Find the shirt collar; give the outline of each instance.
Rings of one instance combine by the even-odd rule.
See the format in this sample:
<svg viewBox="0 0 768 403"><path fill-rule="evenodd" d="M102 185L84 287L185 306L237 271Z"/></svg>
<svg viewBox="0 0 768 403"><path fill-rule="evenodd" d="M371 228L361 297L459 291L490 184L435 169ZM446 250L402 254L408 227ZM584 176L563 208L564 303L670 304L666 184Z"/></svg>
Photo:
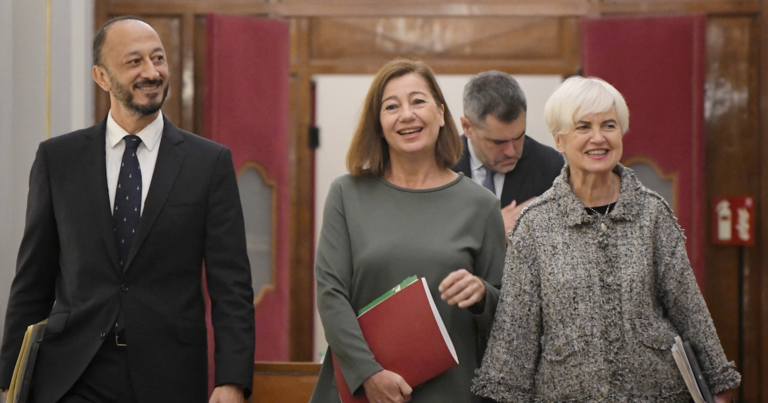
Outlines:
<svg viewBox="0 0 768 403"><path fill-rule="evenodd" d="M469 138L467 138L467 145L470 157L470 167L473 172L478 170L482 168L483 164L476 156L474 152L472 144Z"/></svg>
<svg viewBox="0 0 768 403"><path fill-rule="evenodd" d="M162 135L164 124L163 115L160 111L156 119L136 134L142 141L142 142L151 152L156 147ZM128 133L114 120L110 111L107 120L107 141L111 149L114 148Z"/></svg>

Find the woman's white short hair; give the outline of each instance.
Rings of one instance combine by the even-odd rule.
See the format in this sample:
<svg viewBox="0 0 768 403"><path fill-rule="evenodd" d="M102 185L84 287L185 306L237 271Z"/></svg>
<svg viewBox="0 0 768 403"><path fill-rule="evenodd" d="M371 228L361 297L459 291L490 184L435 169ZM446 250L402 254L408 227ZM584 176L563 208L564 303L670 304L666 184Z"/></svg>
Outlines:
<svg viewBox="0 0 768 403"><path fill-rule="evenodd" d="M613 107L617 114L622 135L626 133L629 127L629 111L623 96L611 85L599 78L574 76L565 80L555 91L546 102L544 113L547 126L553 135L561 135L571 132L575 127L575 123L587 115L606 112Z"/></svg>

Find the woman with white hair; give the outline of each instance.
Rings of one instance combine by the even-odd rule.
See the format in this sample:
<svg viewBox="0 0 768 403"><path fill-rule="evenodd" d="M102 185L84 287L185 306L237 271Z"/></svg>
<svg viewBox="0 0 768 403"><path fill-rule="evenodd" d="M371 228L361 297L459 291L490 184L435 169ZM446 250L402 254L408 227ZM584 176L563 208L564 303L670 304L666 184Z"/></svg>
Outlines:
<svg viewBox="0 0 768 403"><path fill-rule="evenodd" d="M726 358L687 257L683 232L667 203L659 195L643 186L632 171L620 164L623 136L628 128L628 109L622 96L613 86L597 78L572 77L565 81L550 98L545 107L546 122L567 162L552 188L524 209L510 235L501 298L485 357L473 383L473 392L503 402L691 402L691 398L670 350L677 335L690 342L716 402L729 402L732 389L740 385L740 375Z"/></svg>

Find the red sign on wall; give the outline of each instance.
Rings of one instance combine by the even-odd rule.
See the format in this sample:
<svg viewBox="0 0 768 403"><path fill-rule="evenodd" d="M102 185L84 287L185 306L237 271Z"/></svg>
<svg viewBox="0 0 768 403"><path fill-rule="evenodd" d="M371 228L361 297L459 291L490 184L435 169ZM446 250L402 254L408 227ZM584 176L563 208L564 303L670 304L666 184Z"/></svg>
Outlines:
<svg viewBox="0 0 768 403"><path fill-rule="evenodd" d="M753 197L715 197L712 204L713 208L712 221L712 242L716 245L754 245L754 228L755 224L754 211L754 201Z"/></svg>

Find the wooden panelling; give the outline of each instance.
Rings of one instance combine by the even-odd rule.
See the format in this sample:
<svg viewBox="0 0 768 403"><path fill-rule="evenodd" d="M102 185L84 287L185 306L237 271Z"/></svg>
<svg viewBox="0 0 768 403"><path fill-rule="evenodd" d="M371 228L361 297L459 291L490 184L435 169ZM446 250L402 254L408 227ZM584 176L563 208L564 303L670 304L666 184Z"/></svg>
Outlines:
<svg viewBox="0 0 768 403"><path fill-rule="evenodd" d="M165 1L145 0L137 0L103 5L114 15L123 15L127 14L144 15L179 15L185 13L190 13L196 15L211 12L215 12L224 14L245 15L264 15L269 13L276 15L273 11L273 5L255 0L243 1L194 0ZM104 4L105 0L95 0Z"/></svg>
<svg viewBox="0 0 768 403"><path fill-rule="evenodd" d="M182 36L181 27L181 18L178 16L171 16L167 17L163 16L151 17L144 18L158 33L164 45L169 66L170 84L170 88L168 96L162 108L163 114L167 116L174 124L188 131L189 127L184 127L182 117L182 93L183 87L182 82L183 60L182 56L181 41Z"/></svg>
<svg viewBox="0 0 768 403"><path fill-rule="evenodd" d="M760 168L760 183L757 214L758 214L757 239L756 247L763 252L760 259L754 266L759 282L756 286L757 299L753 303L759 305L759 320L757 328L758 347L748 352L758 357L760 371L758 375L761 381L756 387L759 393L759 398L753 401L768 402L768 347L768 0L761 0L762 9L758 19L759 34L754 49L758 56L757 66L759 73L759 108L758 113L760 117L758 131L760 137L759 146Z"/></svg>
<svg viewBox="0 0 768 403"><path fill-rule="evenodd" d="M177 5L191 3L199 3L208 7L212 7L218 4L247 6L257 3L266 4L274 2L274 0L196 0L188 1L188 2L176 0L106 0L105 2L111 7L122 5L137 6L141 6L155 4L166 4Z"/></svg>
<svg viewBox="0 0 768 403"><path fill-rule="evenodd" d="M180 125L190 131L194 128L194 105L196 91L195 86L195 15L190 13L184 13L181 19L182 23L181 32L182 39L181 60L181 80L182 86L180 95L182 111Z"/></svg>
<svg viewBox="0 0 768 403"><path fill-rule="evenodd" d="M403 0L311 0L311 3L325 7L336 6L352 7L356 5L364 5L368 6L385 5L392 7L396 7L416 4L420 6L439 5L459 5L463 3L459 1L431 0L417 0L413 1ZM523 5L536 3L534 1L528 0L475 0L471 2L474 5ZM587 4L591 0L557 0L556 3L562 5L572 5ZM281 5L305 5L310 1L306 0L278 0Z"/></svg>
<svg viewBox="0 0 768 403"><path fill-rule="evenodd" d="M418 58L428 62L439 74L471 74L490 69L497 69L517 74L558 74L569 75L575 73L578 67L578 18L332 18L312 18L311 23L311 53L310 68L313 73L327 74L342 73L373 74L390 59L399 56Z"/></svg>
<svg viewBox="0 0 768 403"><path fill-rule="evenodd" d="M256 362L254 366L252 403L306 403L310 398L317 380L321 364L313 363L274 363Z"/></svg>
<svg viewBox="0 0 768 403"><path fill-rule="evenodd" d="M760 10L760 0L644 0L602 0L598 10L602 14L655 14L670 13L693 12L701 12L709 14L757 14Z"/></svg>
<svg viewBox="0 0 768 403"><path fill-rule="evenodd" d="M756 27L752 18L713 18L708 19L707 34L707 65L705 110L706 128L706 149L707 211L712 212L711 200L715 196L747 195L756 196L760 187L759 164L759 143L757 104L757 73L753 39ZM743 375L742 393L744 402L758 401L759 369L758 355L747 352L759 350L757 336L759 332L759 268L760 254L756 247L744 247L740 269L739 247L711 246L706 249L705 296L722 344L729 359L735 361ZM743 297L739 298L739 269L743 270ZM743 320L740 328L740 304L743 304ZM711 221L705 220L708 228Z"/></svg>
<svg viewBox="0 0 768 403"><path fill-rule="evenodd" d="M365 17L400 16L445 17L453 16L458 17L530 16L565 16L584 15L596 12L596 6L589 0L549 0L545 2L533 0L510 0L453 2L436 0L421 0L417 1L401 0L377 1L373 0L336 2L332 1L327 2L307 0L276 3L269 8L272 14L285 16L300 17L339 17L350 16Z"/></svg>
<svg viewBox="0 0 768 403"><path fill-rule="evenodd" d="M319 0L315 1L299 0L283 0L278 4L273 5L273 9L277 14L296 16L381 16L385 15L396 16L472 16L476 17L487 16L532 16L536 15L547 16L584 15L595 9L590 0L550 0L545 3L533 0L478 0L470 2L454 2L442 0L420 0L416 1L400 0L346 0L342 1L334 0Z"/></svg>
<svg viewBox="0 0 768 403"><path fill-rule="evenodd" d="M562 48L561 59L561 63L563 67L559 74L566 77L579 73L581 64L581 48L579 18L577 17L565 17L560 20L561 26L560 32Z"/></svg>
<svg viewBox="0 0 768 403"><path fill-rule="evenodd" d="M290 124L292 160L291 176L292 186L291 190L292 220L289 245L291 249L290 280L290 330L292 337L290 341L290 358L294 361L309 361L313 360L314 308L314 209L314 152L308 145L308 132L312 123L312 108L311 77L308 69L300 68L290 74L290 105L291 117ZM293 19L290 27L292 47L296 51L292 58L299 66L306 65L309 57L309 21L305 19Z"/></svg>
<svg viewBox="0 0 768 403"><path fill-rule="evenodd" d="M194 76L194 120L191 132L206 137L204 130L205 101L206 53L206 27L204 15L194 15L194 22L193 35L194 53L193 58L194 68L193 72Z"/></svg>
<svg viewBox="0 0 768 403"><path fill-rule="evenodd" d="M439 56L457 60L496 59L512 58L522 60L551 59L558 58L562 51L560 36L560 20L556 18L532 18L525 18L320 18L312 18L311 39L311 58L316 59L339 59L388 55L395 56L403 54L418 56Z"/></svg>
<svg viewBox="0 0 768 403"><path fill-rule="evenodd" d="M309 21L306 19L295 18L290 20L290 36L289 53L291 69L294 70L305 67L309 53L308 47L307 43L309 39L308 37Z"/></svg>
<svg viewBox="0 0 768 403"><path fill-rule="evenodd" d="M570 64L568 59L520 61L511 59L467 60L452 60L439 57L422 57L406 54L402 54L398 56L421 59L430 65L437 74L475 74L479 72L493 69L515 74L552 74L569 76L577 71L578 65ZM311 61L308 67L313 74L374 74L387 62L393 59L393 57L379 56L365 59L352 59Z"/></svg>
<svg viewBox="0 0 768 403"><path fill-rule="evenodd" d="M214 10L221 13L245 15L264 14L276 17L380 17L384 16L409 17L452 17L547 16L553 17L607 14L611 13L634 14L696 12L715 14L757 14L760 10L760 0L547 0L499 0L465 1L425 0L414 1L404 0L285 0L279 1L259 0L99 0L115 14L134 14L139 6L143 13L159 14L204 13Z"/></svg>

